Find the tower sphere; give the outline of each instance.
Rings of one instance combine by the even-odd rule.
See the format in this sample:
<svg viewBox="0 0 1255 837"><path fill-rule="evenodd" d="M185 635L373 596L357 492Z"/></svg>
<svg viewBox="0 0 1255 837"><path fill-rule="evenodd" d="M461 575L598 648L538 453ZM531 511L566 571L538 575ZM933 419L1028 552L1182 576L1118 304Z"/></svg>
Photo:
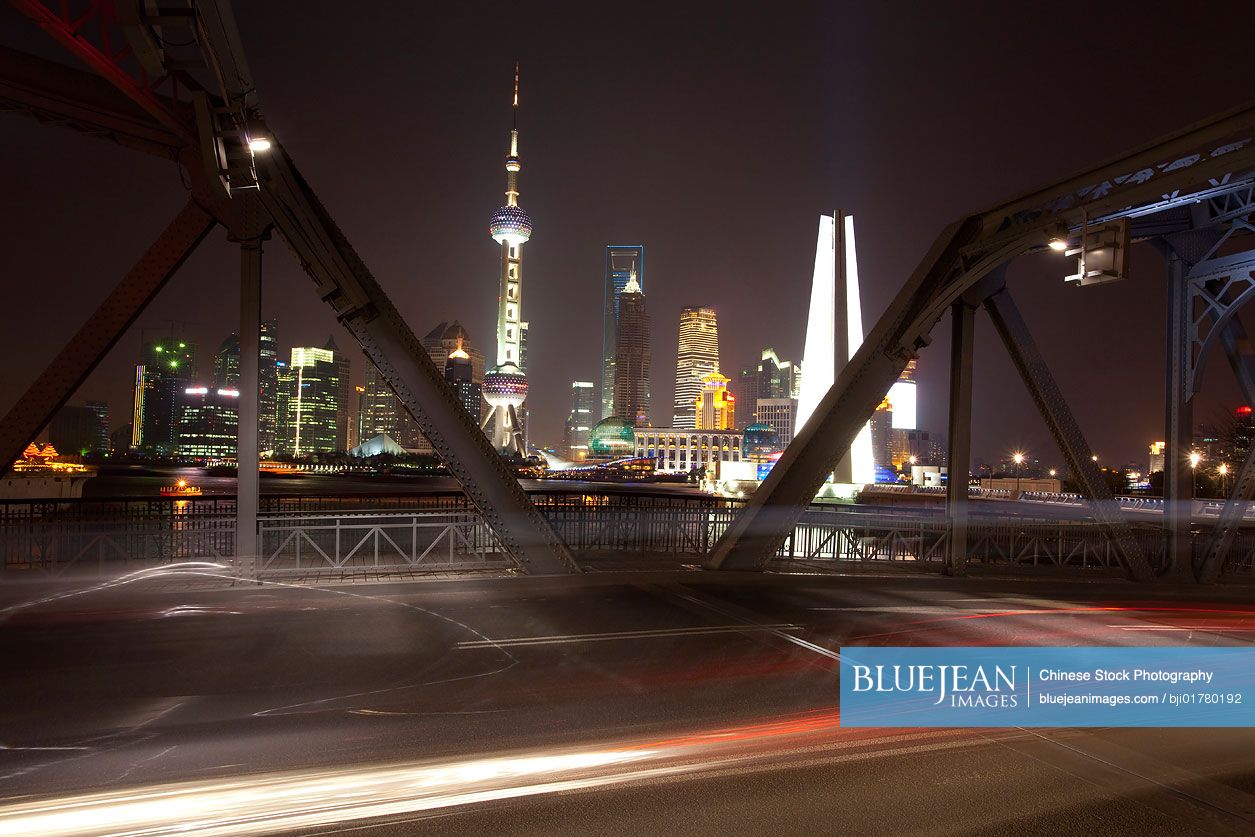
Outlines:
<svg viewBox="0 0 1255 837"><path fill-rule="evenodd" d="M505 241L512 246L516 246L529 240L533 230L531 218L520 208L516 206L503 206L496 211L491 218L489 230L492 238L499 243Z"/></svg>
<svg viewBox="0 0 1255 837"><path fill-rule="evenodd" d="M526 399L528 388L527 377L518 366L512 363L504 363L486 373L482 383L482 392L489 404L494 407L521 406Z"/></svg>

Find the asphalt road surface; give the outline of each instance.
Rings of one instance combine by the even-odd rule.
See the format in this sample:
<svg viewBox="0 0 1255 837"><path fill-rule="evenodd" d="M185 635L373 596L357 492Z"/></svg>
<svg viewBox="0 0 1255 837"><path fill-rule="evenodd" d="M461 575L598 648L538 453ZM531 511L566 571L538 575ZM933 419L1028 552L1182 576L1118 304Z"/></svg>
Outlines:
<svg viewBox="0 0 1255 837"><path fill-rule="evenodd" d="M192 569L94 585L0 583L0 834L523 833L1255 834L1255 730L921 730L840 728L836 650L843 645L1248 645L1255 636L1255 602L1240 588L1179 591L1123 584L691 573L596 573L577 578L518 578L308 587L273 584L229 587Z"/></svg>

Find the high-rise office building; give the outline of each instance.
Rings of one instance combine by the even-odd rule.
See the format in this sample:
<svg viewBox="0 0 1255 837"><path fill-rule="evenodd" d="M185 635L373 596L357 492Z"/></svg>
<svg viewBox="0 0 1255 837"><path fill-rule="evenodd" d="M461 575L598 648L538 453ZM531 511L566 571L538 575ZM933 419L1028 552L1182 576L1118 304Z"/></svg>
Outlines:
<svg viewBox="0 0 1255 837"><path fill-rule="evenodd" d="M900 470L904 465L923 464L942 465L946 464L946 443L944 439L925 430L891 429L890 455L892 467Z"/></svg>
<svg viewBox="0 0 1255 837"><path fill-rule="evenodd" d="M605 272L603 284L603 334L601 384L598 397L600 401L600 419L615 414L614 405L616 373L617 334L620 312L619 302L630 278L634 275L639 289L643 294L645 285L645 263L644 245L608 245L605 252Z"/></svg>
<svg viewBox="0 0 1255 837"><path fill-rule="evenodd" d="M422 434L417 423L372 363L366 368L365 383L359 394L359 445L381 435L387 435L407 451L423 454L433 454L434 449ZM441 322L419 341L438 370L448 371L448 360L459 348L469 365L471 387L478 394L485 372L485 361L483 353L471 346L467 332L457 320ZM467 405L468 412L478 421L482 414L482 395L480 404ZM463 365L459 358L458 369Z"/></svg>
<svg viewBox="0 0 1255 837"><path fill-rule="evenodd" d="M468 355L471 368L471 382L481 394L481 403L475 410L467 410L479 420L483 417L482 386L486 370L486 361L483 353L473 345L466 330L458 320L440 322L420 342L437 368L443 371L451 354L459 348ZM423 454L434 454L434 449L418 428L417 424L397 401L397 408L402 416L400 435L393 436L404 448Z"/></svg>
<svg viewBox="0 0 1255 837"><path fill-rule="evenodd" d="M728 390L729 378L714 371L703 378L701 392L695 402L695 429L716 430L735 430L735 397Z"/></svg>
<svg viewBox="0 0 1255 837"><path fill-rule="evenodd" d="M269 320L261 323L259 338L259 358L258 445L260 453L267 454L275 451L277 426L277 362L278 358L276 321ZM240 344L238 333L232 333L221 344L214 359L214 368L212 385L216 388L239 389Z"/></svg>
<svg viewBox="0 0 1255 837"><path fill-rule="evenodd" d="M885 397L874 412L870 421L873 461L878 468L882 467L897 470L893 464L893 421L895 413L889 397Z"/></svg>
<svg viewBox="0 0 1255 837"><path fill-rule="evenodd" d="M269 455L275 451L277 436L277 364L278 360L277 321L270 320L262 323L259 344L259 381L260 385L258 413L259 417L259 450Z"/></svg>
<svg viewBox="0 0 1255 837"><path fill-rule="evenodd" d="M444 367L444 377L468 414L477 425L480 421L482 399L481 384L474 380L474 369L471 355L461 346L460 342L449 354Z"/></svg>
<svg viewBox="0 0 1255 837"><path fill-rule="evenodd" d="M421 434L417 423L403 405L374 364L370 362L365 371L364 387L359 399L359 444L369 441L381 435L387 435L405 450L417 450L421 444Z"/></svg>
<svg viewBox="0 0 1255 837"><path fill-rule="evenodd" d="M65 405L54 416L48 427L48 441L64 455L108 454L111 448L107 403L99 401L88 401L81 405Z"/></svg>
<svg viewBox="0 0 1255 837"><path fill-rule="evenodd" d="M1163 472L1165 468L1165 455L1166 443L1161 441L1150 443L1149 450L1149 460L1147 469L1147 473Z"/></svg>
<svg viewBox="0 0 1255 837"><path fill-rule="evenodd" d="M589 450L589 433L594 422L593 418L594 404L594 386L593 382L575 381L571 385L572 405L565 423L563 446L565 457L573 461L581 461L587 458Z"/></svg>
<svg viewBox="0 0 1255 837"><path fill-rule="evenodd" d="M336 398L337 405L335 450L346 451L351 448L350 429L352 425L352 409L355 405L354 391L351 376L351 365L348 355L338 349L333 336L329 336L323 348L332 353L337 369L338 388Z"/></svg>
<svg viewBox="0 0 1255 837"><path fill-rule="evenodd" d="M213 369L212 384L216 387L237 387L239 383L240 349L239 334L233 332L226 337L220 345L213 359Z"/></svg>
<svg viewBox="0 0 1255 837"><path fill-rule="evenodd" d="M792 440L796 422L797 398L788 398L760 398L757 403L756 415L758 423L771 427L777 434L781 447L787 446Z"/></svg>
<svg viewBox="0 0 1255 837"><path fill-rule="evenodd" d="M673 426L677 428L696 428L696 403L703 390L703 379L710 374L719 372L719 355L717 317L713 309L705 307L686 307L681 310L678 344Z"/></svg>
<svg viewBox="0 0 1255 837"><path fill-rule="evenodd" d="M917 359L911 358L899 378L891 387L888 394L888 400L892 406L893 422L892 426L896 429L909 430L917 429L917 384L915 377ZM877 464L881 464L878 459Z"/></svg>
<svg viewBox="0 0 1255 837"><path fill-rule="evenodd" d="M487 368L484 353L474 346L467 331L458 320L441 322L423 337L420 342L438 369L443 369L449 354L459 346L469 355L472 365L473 379L475 383L482 383Z"/></svg>
<svg viewBox="0 0 1255 837"><path fill-rule="evenodd" d="M510 136L510 146L505 165L507 176L506 203L493 214L489 229L491 237L500 245L501 259L499 287L496 366L485 377L482 390L490 409L483 423L495 448L521 456L527 455L519 414L527 394L527 379L522 367L522 251L533 230L532 220L518 205L519 193L517 179L521 166L518 150L519 75L516 63L513 102L514 124Z"/></svg>
<svg viewBox="0 0 1255 837"><path fill-rule="evenodd" d="M178 418L176 436L176 452L180 457L198 459L235 458L237 454L238 428L239 390L235 388L201 385L183 388L178 399Z"/></svg>
<svg viewBox="0 0 1255 837"><path fill-rule="evenodd" d="M278 360L276 364L276 439L275 454L291 454L294 429L290 419L295 377L292 369L286 361Z"/></svg>
<svg viewBox="0 0 1255 837"><path fill-rule="evenodd" d="M796 398L796 391L800 384L800 369L797 363L781 360L773 348L764 348L758 362L741 369L735 388L737 399L742 406L741 424L746 424L761 421L756 412L756 405L760 399Z"/></svg>
<svg viewBox="0 0 1255 837"><path fill-rule="evenodd" d="M315 453L328 453L340 450L342 393L340 380L341 368L332 350L312 347L296 347L291 350L290 364L279 368L279 400L283 408L283 431L278 446L280 451L298 456Z"/></svg>
<svg viewBox="0 0 1255 837"><path fill-rule="evenodd" d="M651 402L650 385L651 352L650 343L650 324L645 297L633 274L619 296L619 310L616 336L613 414L628 420L636 427L648 426Z"/></svg>
<svg viewBox="0 0 1255 837"><path fill-rule="evenodd" d="M194 379L196 374L196 346L188 339L172 335L164 338L144 339L141 348L141 362L137 368L133 409L133 446L147 453L162 455L171 455L175 449L176 411L179 392Z"/></svg>

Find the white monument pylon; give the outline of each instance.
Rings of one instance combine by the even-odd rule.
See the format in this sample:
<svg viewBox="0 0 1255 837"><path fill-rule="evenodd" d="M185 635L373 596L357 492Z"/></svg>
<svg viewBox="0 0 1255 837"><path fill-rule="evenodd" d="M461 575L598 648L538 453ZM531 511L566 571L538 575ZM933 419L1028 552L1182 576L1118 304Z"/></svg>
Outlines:
<svg viewBox="0 0 1255 837"><path fill-rule="evenodd" d="M863 334L853 216L820 215L812 289L802 366L802 378L797 411L795 433L799 432L833 384L836 376L861 345ZM870 424L861 429L847 455L838 465L833 477L833 482L860 485L874 483L875 473Z"/></svg>

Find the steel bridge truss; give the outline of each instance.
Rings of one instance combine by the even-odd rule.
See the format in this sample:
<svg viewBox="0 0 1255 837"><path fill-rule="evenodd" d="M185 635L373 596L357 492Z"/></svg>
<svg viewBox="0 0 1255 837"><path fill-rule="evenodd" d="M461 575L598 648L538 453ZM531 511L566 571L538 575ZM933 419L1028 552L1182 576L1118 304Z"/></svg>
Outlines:
<svg viewBox="0 0 1255 837"><path fill-rule="evenodd" d="M236 554L241 561L257 561L261 551L257 540L256 413L262 243L275 230L314 283L316 291L358 342L413 417L503 545L524 571L558 573L578 570L565 543L531 504L513 475L454 395L416 337L265 122L227 0L172 0L159 6L137 0L83 0L56 3L10 0L12 4L91 70L86 72L6 49L0 51L0 108L177 162L189 192L189 202L0 423L0 461L13 462L103 358L213 227L220 224L241 247L241 417L238 449L240 478ZM253 140L269 140L269 149L254 153Z"/></svg>
<svg viewBox="0 0 1255 837"><path fill-rule="evenodd" d="M1090 496L1091 511L1127 574L1141 581L1159 573L1208 579L1220 574L1248 501L1255 497L1255 457L1242 464L1210 545L1197 563L1191 560L1189 521L1171 512L1173 504L1191 497L1183 455L1190 443L1190 405L1207 354L1218 342L1253 402L1255 374L1249 367L1247 341L1234 314L1255 293L1255 257L1236 252L1239 239L1251 235L1255 181L1255 108L1248 106L1210 119L1069 179L964 219L943 231L748 505L718 530L707 564L710 568L757 569L778 555L820 486L911 358L927 345L942 315L952 316L950 431L951 473L966 473L970 450L971 333L975 311L984 307L1074 474ZM0 456L10 463L59 409L211 229L220 223L241 246L241 320L243 396L255 399L256 323L259 317L262 242L275 231L417 421L502 545L524 571L567 572L577 569L566 543L527 498L490 443L465 413L416 338L264 121L227 0L173 0L159 7L136 0L9 1L88 67L90 73L0 49L0 107L176 162L184 175L189 202L0 424ZM1051 239L1079 240L1086 229L1126 221L1137 238L1156 240L1168 260L1169 290L1165 550L1156 561L1142 539L1132 536L1092 462L1089 447L1002 279L1002 268L1015 257L1044 250ZM256 444L242 419L236 555L263 560L256 527ZM967 543L967 485L952 481L947 496L946 569L960 575L977 542ZM270 151L253 154L250 143L269 138Z"/></svg>
<svg viewBox="0 0 1255 837"><path fill-rule="evenodd" d="M1062 182L962 220L943 231L769 475L713 549L707 567L725 569L760 569L773 559L826 478L909 361L930 342L933 329L947 311L952 317L950 430L951 474L967 474L970 450L972 325L975 310L984 306L1070 468L1089 496L1092 516L1106 532L1128 576L1146 581L1159 572L1179 577L1190 570L1189 524L1174 513L1164 514L1168 545L1162 560L1152 561L1142 539L1133 537L1099 472L1079 427L1003 281L1001 271L1016 256L1045 251L1051 240L1078 241L1086 229L1113 222L1129 222L1134 236L1193 246L1190 267L1174 251L1169 259L1171 310L1178 313L1169 323L1169 436L1169 459L1180 459L1190 431L1186 389L1190 358L1196 359L1251 293L1250 254L1217 256L1250 228L1251 189L1255 186L1255 107L1247 106L1206 121ZM967 560L967 480L951 480L946 501L951 531L947 571L962 574ZM1186 329L1190 287L1212 296L1209 332ZM1187 498L1180 462L1173 462L1165 476L1168 502ZM1255 463L1247 462L1236 482L1235 498L1255 494ZM1241 520L1241 506L1221 516L1218 533ZM1201 578L1223 558L1224 548L1197 568ZM1203 343L1191 351L1194 335Z"/></svg>

